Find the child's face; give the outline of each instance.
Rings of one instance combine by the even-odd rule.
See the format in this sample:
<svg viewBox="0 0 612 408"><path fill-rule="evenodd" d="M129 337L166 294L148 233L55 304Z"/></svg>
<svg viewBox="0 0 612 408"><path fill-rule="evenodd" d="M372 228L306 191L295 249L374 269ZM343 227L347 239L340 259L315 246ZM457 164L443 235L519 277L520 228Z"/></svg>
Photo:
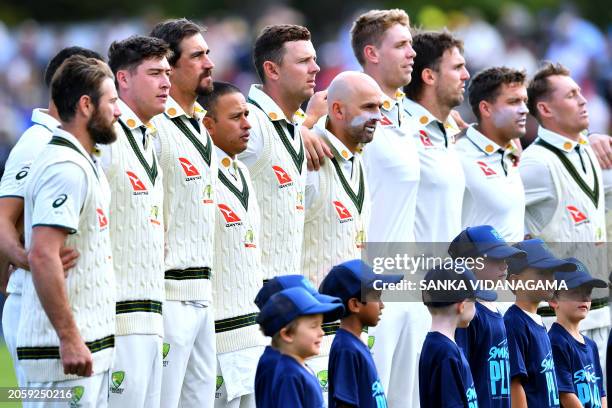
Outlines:
<svg viewBox="0 0 612 408"><path fill-rule="evenodd" d="M483 268L476 268L472 269L476 277L480 280L488 280L496 282L500 281L505 279L507 274L507 269L508 267L505 259L498 260L484 257L482 260Z"/></svg>
<svg viewBox="0 0 612 408"><path fill-rule="evenodd" d="M586 286L576 288L567 290L559 291L557 296L554 300L550 302L558 317L563 317L573 322L577 322L585 319L591 306L591 297L592 287Z"/></svg>
<svg viewBox="0 0 612 408"><path fill-rule="evenodd" d="M297 325L295 331L292 333L293 341L294 352L304 359L320 354L320 346L324 333L321 327L323 320L323 314L317 314L315 315L308 315L297 318Z"/></svg>
<svg viewBox="0 0 612 408"><path fill-rule="evenodd" d="M530 281L534 288L533 290L516 290L516 296L517 300L529 301L534 303L542 301L550 301L553 297L554 293L554 289L535 289L535 285L539 282L543 282L545 284L554 282L554 272L550 270L531 268L527 268L517 275L514 275L515 279L524 281L527 288L527 282Z"/></svg>
<svg viewBox="0 0 612 408"><path fill-rule="evenodd" d="M380 320L380 316L382 315L382 309L384 308L384 304L381 299L382 291L373 291L368 292L366 296L366 303L361 303L360 306L359 313L357 313L359 319L362 324L366 326L376 326Z"/></svg>
<svg viewBox="0 0 612 408"><path fill-rule="evenodd" d="M469 324L474 317L475 313L475 299L468 299L457 304L459 309L458 310L460 317L459 321L458 328L465 328L469 326Z"/></svg>

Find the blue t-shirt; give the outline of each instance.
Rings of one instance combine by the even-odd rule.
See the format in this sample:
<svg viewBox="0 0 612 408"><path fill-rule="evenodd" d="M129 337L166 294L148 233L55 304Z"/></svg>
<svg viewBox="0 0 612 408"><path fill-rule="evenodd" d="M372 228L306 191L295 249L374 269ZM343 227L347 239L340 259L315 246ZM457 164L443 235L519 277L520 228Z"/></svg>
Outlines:
<svg viewBox="0 0 612 408"><path fill-rule="evenodd" d="M270 401L272 393L268 390L272 389L273 381L274 371L281 356L280 352L270 346L267 346L259 360L257 367L255 378L255 393L256 407L265 407L267 401Z"/></svg>
<svg viewBox="0 0 612 408"><path fill-rule="evenodd" d="M607 390L612 390L612 329L609 335L607 346L606 361L607 371L605 372L609 373L607 376Z"/></svg>
<svg viewBox="0 0 612 408"><path fill-rule="evenodd" d="M438 332L428 332L423 346L419 362L419 388L421 408L478 408L478 402L477 395L469 365L458 345L446 336Z"/></svg>
<svg viewBox="0 0 612 408"><path fill-rule="evenodd" d="M324 403L322 391L318 381L314 374L292 357L281 354L274 373L269 395L264 392L264 397L269 397L271 401L262 401L262 407L271 408L320 408L324 407Z"/></svg>
<svg viewBox="0 0 612 408"><path fill-rule="evenodd" d="M336 333L331 347L328 366L329 382L329 408L335 408L338 402L362 408L387 408L386 397L369 349L361 340L351 333L340 328Z"/></svg>
<svg viewBox="0 0 612 408"><path fill-rule="evenodd" d="M603 386L603 376L597 346L592 340L585 336L585 344L580 343L564 328L559 323L554 323L548 333L551 342L557 377L559 392L575 393L585 408L601 408L601 398L606 395Z"/></svg>
<svg viewBox="0 0 612 408"><path fill-rule="evenodd" d="M504 316L507 334L510 363L510 376L512 380L517 376L521 378L521 382L524 389L529 407L548 408L559 408L559 398L554 363L550 341L545 327L537 323L533 319L517 306L513 305L507 311Z"/></svg>
<svg viewBox="0 0 612 408"><path fill-rule="evenodd" d="M510 408L510 376L509 357L506 333L503 317L499 312L492 311L485 306L477 302L475 316L467 328L456 329L455 338L456 342L461 348L470 366L478 396L479 408Z"/></svg>

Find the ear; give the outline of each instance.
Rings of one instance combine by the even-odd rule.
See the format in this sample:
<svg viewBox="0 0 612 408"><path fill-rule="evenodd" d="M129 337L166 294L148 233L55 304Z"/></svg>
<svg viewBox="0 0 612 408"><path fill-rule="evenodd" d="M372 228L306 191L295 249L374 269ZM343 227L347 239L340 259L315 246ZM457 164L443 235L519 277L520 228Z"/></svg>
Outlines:
<svg viewBox="0 0 612 408"><path fill-rule="evenodd" d="M117 89L127 88L128 82L129 74L127 70L118 70L116 74Z"/></svg>
<svg viewBox="0 0 612 408"><path fill-rule="evenodd" d="M490 118L491 116L492 111L491 106L488 101L482 100L478 105L481 117L483 117Z"/></svg>
<svg viewBox="0 0 612 408"><path fill-rule="evenodd" d="M96 108L93 101L89 95L82 95L77 102L76 113L81 115L89 119L93 114Z"/></svg>
<svg viewBox="0 0 612 408"><path fill-rule="evenodd" d="M541 101L536 104L536 108L541 118L542 117L551 117L552 113L548 106L547 102Z"/></svg>
<svg viewBox="0 0 612 408"><path fill-rule="evenodd" d="M333 101L331 108L331 112L334 118L340 119L344 119L344 114L342 111L342 106L340 102L335 101L334 103Z"/></svg>
<svg viewBox="0 0 612 408"><path fill-rule="evenodd" d="M263 69L265 77L275 81L279 79L280 75L279 70L279 66L275 63L271 61L265 61L263 64Z"/></svg>
<svg viewBox="0 0 612 408"><path fill-rule="evenodd" d="M379 62L379 56L376 47L373 45L366 45L363 49L364 60L367 61L371 63L378 64Z"/></svg>
<svg viewBox="0 0 612 408"><path fill-rule="evenodd" d="M421 78L424 83L428 85L433 85L437 77L435 72L433 69L429 68L425 68L421 73Z"/></svg>
<svg viewBox="0 0 612 408"><path fill-rule="evenodd" d="M456 311L458 315L461 315L463 312L465 308L465 300L455 304Z"/></svg>
<svg viewBox="0 0 612 408"><path fill-rule="evenodd" d="M349 312L354 313L359 313L360 309L360 303L358 299L356 298L350 298L347 303L348 308Z"/></svg>
<svg viewBox="0 0 612 408"><path fill-rule="evenodd" d="M284 342L289 343L293 343L293 336L290 334L289 333L287 328L285 327L281 329L279 333L280 337Z"/></svg>
<svg viewBox="0 0 612 408"><path fill-rule="evenodd" d="M551 308L555 310L558 308L559 304L557 299L551 299L548 303Z"/></svg>
<svg viewBox="0 0 612 408"><path fill-rule="evenodd" d="M215 122L213 118L209 116L205 116L203 119L203 123L206 128L212 137L213 137L215 129L214 122Z"/></svg>

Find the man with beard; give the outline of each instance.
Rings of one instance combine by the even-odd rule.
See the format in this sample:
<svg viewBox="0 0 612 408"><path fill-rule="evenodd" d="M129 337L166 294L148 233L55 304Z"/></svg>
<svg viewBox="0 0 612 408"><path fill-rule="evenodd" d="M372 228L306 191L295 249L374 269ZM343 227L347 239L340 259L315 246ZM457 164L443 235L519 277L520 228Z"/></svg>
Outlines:
<svg viewBox="0 0 612 408"><path fill-rule="evenodd" d="M360 152L363 146L371 142L377 125L381 118L380 110L384 99L382 91L374 79L363 73L346 71L336 76L328 88L328 114L319 119L312 131L327 144L334 157L318 171L309 171L306 180L304 240L302 263L303 274L318 287L332 267L350 259L361 258L361 251L365 243L365 233L370 217L370 198L367 186L366 170L363 165ZM317 374L327 370L330 347L339 323L324 324L325 335L319 355L307 363ZM324 400L327 400L327 390L324 386Z"/></svg>
<svg viewBox="0 0 612 408"><path fill-rule="evenodd" d="M201 98L201 103L209 109L203 121L214 142L219 160L218 171L219 182L216 196L218 207L215 230L215 255L214 263L215 277L213 281L214 293L217 358L217 374L222 380L215 396L215 407L255 407L254 388L256 368L266 342L255 321L258 309L253 301L261 287L263 276L261 260L260 212L248 169L237 159L237 155L246 149L249 139L250 124L247 118L250 113L246 100L237 87L230 84L215 82L213 92Z"/></svg>
<svg viewBox="0 0 612 408"><path fill-rule="evenodd" d="M454 145L454 134L458 133L458 127L450 115L451 110L463 102L465 83L469 77L463 55L463 43L447 32L426 32L415 35L413 45L416 53L413 79L404 89L408 98L405 105L407 111L419 126L414 135L417 143L421 168L421 177L417 197L415 236L417 242L450 242L461 230L462 203L465 187L465 179L461 163Z"/></svg>
<svg viewBox="0 0 612 408"><path fill-rule="evenodd" d="M463 211L462 220L463 228L480 225L491 225L508 242L520 242L524 236L523 225L524 221L525 203L523 186L518 169L518 153L515 143L526 133L527 107L527 95L524 72L505 67L493 67L478 73L471 81L469 87L469 100L472 110L478 121L476 125L472 126L461 132L466 136L460 138L456 145L459 152L466 180L466 189L463 201Z"/></svg>
<svg viewBox="0 0 612 408"><path fill-rule="evenodd" d="M152 117L163 112L170 87L169 77L170 69L167 59L169 48L165 42L157 38L135 36L122 41L112 43L108 52L109 64L114 74L119 96L121 116L114 127L119 139L102 153L103 166L112 191L110 229L113 250L113 261L117 284L116 351L112 367L109 400L111 406L124 407L159 406L162 375L162 339L163 333L162 304L165 298L163 262L164 258L163 197L162 175L158 167L150 132Z"/></svg>
<svg viewBox="0 0 612 408"><path fill-rule="evenodd" d="M211 282L214 249L215 193L217 178L217 159L212 140L201 122L206 111L196 102L198 95L212 91L211 73L214 66L209 57L210 50L202 35L203 28L185 18L163 22L154 27L151 36L163 39L169 44L172 52L169 62L172 68L170 95L167 100L165 112L151 120L158 133L154 140L163 177L164 194L163 215L165 234L165 283L163 365L161 396L161 407L212 407L214 403L216 360Z"/></svg>
<svg viewBox="0 0 612 408"><path fill-rule="evenodd" d="M555 247L559 256L564 257L572 256L583 260L594 277L606 279L608 275L606 256L606 238L605 197L601 169L587 138L582 134L589 127L589 118L584 98L579 87L571 77L568 69L559 64L546 63L534 76L527 89L529 110L539 123L538 138L524 151L519 168L524 185L526 201L525 232L530 235L539 237L549 243L560 242ZM591 311L581 323L580 329L598 345L602 366L605 362L606 344L610 323L608 300L608 290L593 289ZM553 322L554 311L549 307L540 307L537 312L542 315L548 326Z"/></svg>
<svg viewBox="0 0 612 408"><path fill-rule="evenodd" d="M22 386L25 380L17 358L15 346L16 336L21 310L21 295L24 276L29 268L26 252L21 240L23 232L23 191L32 163L51 139L53 131L60 124L57 109L50 98L47 109L33 109L32 114L32 126L26 130L13 148L6 163L4 175L0 184L0 276L7 271L2 269L2 258L16 268L9 276L0 277L0 291L4 290L4 285L8 279L6 290L8 295L3 308L2 322L4 339L12 358L18 384ZM46 86L49 87L54 74L64 61L73 55L80 55L90 58L103 59L98 53L79 47L69 47L63 49L51 59L46 69L44 77ZM74 266L78 254L69 248L62 248L62 261L65 271Z"/></svg>
<svg viewBox="0 0 612 408"><path fill-rule="evenodd" d="M256 40L253 52L254 65L263 85L252 85L248 95L251 129L250 137L247 149L238 157L249 168L262 214L261 229L262 264L264 268L264 280L287 274L300 273L304 222L304 197L306 173L306 164L304 146L300 132L300 126L305 117L300 105L314 94L315 78L320 69L316 62L316 54L310 39L310 32L304 27L293 25L276 25L265 27Z"/></svg>
<svg viewBox="0 0 612 408"><path fill-rule="evenodd" d="M74 55L63 64L53 78L50 91L61 123L31 168L24 194L25 243L31 271L24 279L22 306L27 313L22 313L17 338L17 354L27 380L26 386L50 388L67 387L72 390L72 401L83 406L106 407L108 402L108 375L113 356L115 325L115 286L108 221L110 192L106 178L94 157L97 144L109 144L116 140L113 124L120 115L112 73L106 64L98 60ZM80 255L74 268L65 277L60 254L62 246L73 247Z"/></svg>

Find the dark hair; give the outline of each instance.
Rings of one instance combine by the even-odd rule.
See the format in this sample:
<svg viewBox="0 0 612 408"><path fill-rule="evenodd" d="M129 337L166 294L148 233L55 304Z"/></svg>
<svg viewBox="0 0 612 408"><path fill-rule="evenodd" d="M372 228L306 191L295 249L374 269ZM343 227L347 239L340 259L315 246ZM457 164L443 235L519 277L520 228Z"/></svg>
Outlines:
<svg viewBox="0 0 612 408"><path fill-rule="evenodd" d="M88 58L78 55L74 55L66 60L59 68L53 78L51 84L51 91L52 99L57 108L61 120L65 122L72 120L76 112L76 108L80 98L84 95L88 95L96 107L101 96L100 88L102 83L106 78L113 79L113 74L107 64L100 60L92 58Z"/></svg>
<svg viewBox="0 0 612 408"><path fill-rule="evenodd" d="M216 81L213 84L213 91L205 94L198 97L198 103L204 107L207 111L207 116L214 118L216 117L216 106L218 101L221 96L234 93L241 93L240 89L231 83Z"/></svg>
<svg viewBox="0 0 612 408"><path fill-rule="evenodd" d="M541 68L537 71L527 87L528 101L527 107L532 116L539 120L539 113L537 107L538 102L548 97L552 91L548 77L559 75L566 76L570 76L570 71L566 67L559 63L554 63L546 61Z"/></svg>
<svg viewBox="0 0 612 408"><path fill-rule="evenodd" d="M485 69L474 76L470 82L468 89L469 97L469 102L473 112L477 119L480 120L480 116L479 105L482 100L493 103L502 91L502 85L516 84L524 84L526 79L526 74L524 70L518 70L503 66L501 67L493 67Z"/></svg>
<svg viewBox="0 0 612 408"><path fill-rule="evenodd" d="M168 58L169 63L171 66L175 66L181 55L180 43L184 38L189 37L206 32L206 27L201 26L185 18L173 19L158 23L151 31L150 36L161 39L168 43L169 46L172 53Z"/></svg>
<svg viewBox="0 0 612 408"><path fill-rule="evenodd" d="M424 85L422 78L422 72L426 69L438 70L443 54L448 50L456 48L463 54L463 42L455 37L449 32L445 30L438 32L425 32L417 33L413 38L413 48L416 53L414 60L413 72L411 82L404 87L404 91L410 99L415 100L420 96Z"/></svg>
<svg viewBox="0 0 612 408"><path fill-rule="evenodd" d="M253 52L253 64L262 82L265 83L265 76L263 66L266 61L271 61L279 65L281 64L285 51L283 46L286 42L299 41L303 40L308 41L312 38L308 29L302 26L296 25L283 24L281 25L274 25L265 27L255 41Z"/></svg>
<svg viewBox="0 0 612 408"><path fill-rule="evenodd" d="M45 70L44 77L45 86L49 87L51 83L53 77L60 65L67 59L74 55L80 55L87 58L94 58L99 60L104 61L102 56L98 53L92 50L85 48L77 46L73 46L64 48L57 53L49 62Z"/></svg>
<svg viewBox="0 0 612 408"><path fill-rule="evenodd" d="M114 42L109 46L108 57L108 64L115 76L119 70L128 70L132 72L145 60L154 58L159 59L169 56L169 45L161 39L152 37L140 36L132 36L124 40Z"/></svg>
<svg viewBox="0 0 612 408"><path fill-rule="evenodd" d="M351 43L355 57L362 66L366 63L363 52L365 46L370 45L380 46L380 44L386 31L390 28L397 24L409 27L410 22L409 17L405 11L401 9L391 9L387 10L371 10L359 16L354 22L350 31L351 37Z"/></svg>

